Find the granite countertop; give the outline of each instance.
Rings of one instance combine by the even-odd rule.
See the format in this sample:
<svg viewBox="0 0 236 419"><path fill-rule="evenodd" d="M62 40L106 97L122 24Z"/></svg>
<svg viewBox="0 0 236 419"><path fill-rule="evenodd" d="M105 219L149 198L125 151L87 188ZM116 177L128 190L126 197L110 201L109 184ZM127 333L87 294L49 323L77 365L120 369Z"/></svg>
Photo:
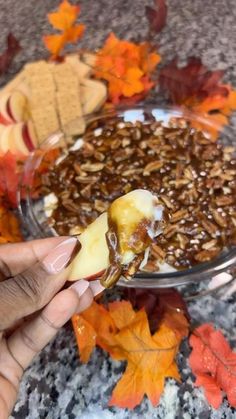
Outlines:
<svg viewBox="0 0 236 419"><path fill-rule="evenodd" d="M122 363L112 361L98 348L87 365L81 365L78 360L76 345L72 330L69 323L42 352L26 372L22 381L18 401L11 418L18 419L36 419L40 418L57 419L93 419L97 418L106 419L142 418L179 419L236 418L236 412L229 407L226 399L218 412L209 407L201 390L193 387L193 379L187 361L189 347L185 342L178 357L178 362L182 377L182 384L178 384L172 380L168 380L158 408L153 408L147 399L133 411L111 408L107 408L107 403L113 387L121 375L124 367ZM236 0L167 0L169 8L168 23L158 39L160 51L166 62L177 54L182 64L190 55L199 56L210 69L225 69L225 79L236 86ZM25 62L45 57L45 50L41 42L42 33L46 33L49 29L46 20L46 13L60 2L57 0L0 0L0 27L1 31L0 48L4 48L5 37L10 29L20 41L23 49L16 59L7 76L0 80L1 86L18 71ZM151 4L151 1L135 0L80 0L82 10L81 19L88 27L82 45L93 49L99 46L112 29L120 37L145 39L146 21L144 13L144 4ZM236 312L235 296L225 301L209 296L189 304L189 310L192 317L197 323L212 321L218 327L223 329L232 346L236 347Z"/></svg>

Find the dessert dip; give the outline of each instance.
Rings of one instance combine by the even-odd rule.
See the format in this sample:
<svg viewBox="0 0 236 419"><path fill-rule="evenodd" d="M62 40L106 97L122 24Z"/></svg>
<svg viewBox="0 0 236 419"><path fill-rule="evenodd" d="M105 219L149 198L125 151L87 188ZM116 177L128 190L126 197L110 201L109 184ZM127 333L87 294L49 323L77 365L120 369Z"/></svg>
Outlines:
<svg viewBox="0 0 236 419"><path fill-rule="evenodd" d="M44 196L45 211L49 218L50 225L59 235L74 234L81 234L90 223L107 210L113 200L136 189L146 189L159 198L159 202L164 208L164 216L159 235L151 246L149 257L144 270L152 272L187 269L197 264L211 261L227 248L236 245L236 166L235 151L233 147L212 142L207 134L194 128L182 118L172 118L167 124L151 119L144 122L127 122L120 116L94 122L88 127L84 135L75 142L72 148L61 157L43 177L43 185L42 192Z"/></svg>

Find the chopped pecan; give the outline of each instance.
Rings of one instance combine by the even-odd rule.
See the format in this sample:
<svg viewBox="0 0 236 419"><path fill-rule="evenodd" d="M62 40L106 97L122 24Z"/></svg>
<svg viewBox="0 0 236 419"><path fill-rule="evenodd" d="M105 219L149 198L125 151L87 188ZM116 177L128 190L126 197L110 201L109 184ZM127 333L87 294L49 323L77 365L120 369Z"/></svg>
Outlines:
<svg viewBox="0 0 236 419"><path fill-rule="evenodd" d="M85 198L90 198L91 196L91 190L92 184L88 184L88 185L84 187L84 188L80 190L80 194Z"/></svg>
<svg viewBox="0 0 236 419"><path fill-rule="evenodd" d="M183 250L187 248L185 247L189 244L189 240L186 235L178 233L177 236L177 240L179 241L180 247Z"/></svg>
<svg viewBox="0 0 236 419"><path fill-rule="evenodd" d="M204 217L201 221L201 223L204 229L213 237L217 234L218 230L218 227L216 225L205 218Z"/></svg>
<svg viewBox="0 0 236 419"><path fill-rule="evenodd" d="M235 202L235 198L232 196L228 196L222 195L224 196L220 196L216 197L215 201L217 205L222 207L223 206L227 206L233 204Z"/></svg>
<svg viewBox="0 0 236 419"><path fill-rule="evenodd" d="M151 162L147 164L144 168L143 173L144 176L148 175L153 172L158 171L160 170L164 163L162 162L164 161L153 161L155 162Z"/></svg>
<svg viewBox="0 0 236 419"><path fill-rule="evenodd" d="M207 242L202 245L202 249L207 250L211 249L215 247L217 243L217 240L215 239L213 239Z"/></svg>
<svg viewBox="0 0 236 419"><path fill-rule="evenodd" d="M109 205L109 203L107 202L102 201L104 200L100 200L96 199L94 203L94 207L97 211L102 213L102 212L106 211Z"/></svg>
<svg viewBox="0 0 236 419"><path fill-rule="evenodd" d="M173 209L174 207L174 206L171 201L168 197L164 195L160 195L160 198L164 203L167 207L169 209Z"/></svg>
<svg viewBox="0 0 236 419"><path fill-rule="evenodd" d="M156 262L149 260L146 264L142 269L143 271L150 272L157 272L159 269L158 264Z"/></svg>
<svg viewBox="0 0 236 419"><path fill-rule="evenodd" d="M90 176L82 177L84 176L77 176L76 178L75 176L75 181L82 184L86 184L95 182L97 179L97 178Z"/></svg>
<svg viewBox="0 0 236 419"><path fill-rule="evenodd" d="M223 217L217 210L213 209L211 210L212 214L215 221L219 226L224 228L227 227L227 221L226 217Z"/></svg>
<svg viewBox="0 0 236 419"><path fill-rule="evenodd" d="M84 163L86 164L81 164L81 169L86 172L96 172L101 171L104 167L104 163Z"/></svg>
<svg viewBox="0 0 236 419"><path fill-rule="evenodd" d="M176 224L172 224L174 225L169 225L164 229L163 233L166 238L171 238L178 230L178 225Z"/></svg>
<svg viewBox="0 0 236 419"><path fill-rule="evenodd" d="M67 199L62 201L62 205L69 211L74 213L78 213L79 209L79 206L72 201L73 200Z"/></svg>
<svg viewBox="0 0 236 419"><path fill-rule="evenodd" d="M151 247L151 252L153 256L155 256L156 259L160 260L164 260L166 255L166 253L161 247L154 243L153 243Z"/></svg>
<svg viewBox="0 0 236 419"><path fill-rule="evenodd" d="M197 260L199 262L206 262L210 261L218 255L220 249L218 247L217 249L213 249L205 250L201 251L194 256L195 260Z"/></svg>
<svg viewBox="0 0 236 419"><path fill-rule="evenodd" d="M188 217L188 212L186 209L182 209L177 211L171 215L171 222L175 222L179 221Z"/></svg>
<svg viewBox="0 0 236 419"><path fill-rule="evenodd" d="M105 159L105 155L102 153L98 151L95 151L94 154L95 159L101 162Z"/></svg>

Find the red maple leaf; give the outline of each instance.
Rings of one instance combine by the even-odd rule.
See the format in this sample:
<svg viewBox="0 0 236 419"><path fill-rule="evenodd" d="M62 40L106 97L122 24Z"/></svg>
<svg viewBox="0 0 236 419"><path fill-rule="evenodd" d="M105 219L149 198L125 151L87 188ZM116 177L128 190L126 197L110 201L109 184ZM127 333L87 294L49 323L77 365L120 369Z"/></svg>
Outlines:
<svg viewBox="0 0 236 419"><path fill-rule="evenodd" d="M22 165L25 159L25 156L17 155L11 153L10 151L5 154L0 156L0 195L5 206L16 207L17 203L17 192L19 184L20 176Z"/></svg>
<svg viewBox="0 0 236 419"><path fill-rule="evenodd" d="M11 63L15 56L21 49L21 47L18 41L13 34L9 33L7 37L7 46L5 50L0 56L0 75L5 73L8 69L11 64Z"/></svg>
<svg viewBox="0 0 236 419"><path fill-rule="evenodd" d="M202 63L200 59L194 57L190 57L186 66L181 68L178 67L177 58L173 60L161 70L159 78L160 84L163 89L167 91L170 99L173 104L187 104L188 101L191 101L191 105L193 105L193 101L197 102L201 101L210 96L228 96L228 91L225 85L219 85L224 73L218 70L213 72L207 69Z"/></svg>
<svg viewBox="0 0 236 419"><path fill-rule="evenodd" d="M147 19L148 19L151 30L157 33L161 32L166 23L167 13L167 6L165 2L165 0L155 0L155 8L149 7L151 6L146 6L145 10Z"/></svg>
<svg viewBox="0 0 236 419"><path fill-rule="evenodd" d="M202 115L208 120L209 124L205 124L196 120L190 121L193 127L209 133L212 141L216 140L222 127L228 123L228 118L232 112L236 109L236 93L230 85L223 84L221 80L223 76L223 71L210 71L203 65L200 59L191 57L185 67L179 68L175 59L161 70L159 80L161 88L166 91L169 98L172 103L186 107L191 109L198 114Z"/></svg>
<svg viewBox="0 0 236 419"><path fill-rule="evenodd" d="M226 340L221 331L215 330L213 325L209 324L204 324L194 330L194 331L190 338L190 344L192 347L192 351L189 360L189 364L196 378L195 386L200 386L204 388L205 395L209 403L216 409L220 407L223 397L223 392L226 393L229 403L232 407L236 407L236 353L232 351L229 344Z"/></svg>

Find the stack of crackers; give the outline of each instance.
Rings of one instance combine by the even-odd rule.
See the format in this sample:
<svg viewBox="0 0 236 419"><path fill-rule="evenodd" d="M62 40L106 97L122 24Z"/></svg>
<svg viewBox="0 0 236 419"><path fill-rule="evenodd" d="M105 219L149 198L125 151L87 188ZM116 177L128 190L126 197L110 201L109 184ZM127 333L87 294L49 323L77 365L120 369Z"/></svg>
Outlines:
<svg viewBox="0 0 236 419"><path fill-rule="evenodd" d="M77 54L66 55L65 61L59 63L55 63L43 61L34 62L26 65L19 75L2 90L4 94L17 90L23 93L27 97L29 117L33 123L34 129L38 143L42 143L49 135L58 130L62 130L67 136L77 135L83 133L86 126L85 115L95 111L99 110L106 100L107 94L107 90L105 84L99 81L91 79L93 64L93 55L86 54L83 59Z"/></svg>

